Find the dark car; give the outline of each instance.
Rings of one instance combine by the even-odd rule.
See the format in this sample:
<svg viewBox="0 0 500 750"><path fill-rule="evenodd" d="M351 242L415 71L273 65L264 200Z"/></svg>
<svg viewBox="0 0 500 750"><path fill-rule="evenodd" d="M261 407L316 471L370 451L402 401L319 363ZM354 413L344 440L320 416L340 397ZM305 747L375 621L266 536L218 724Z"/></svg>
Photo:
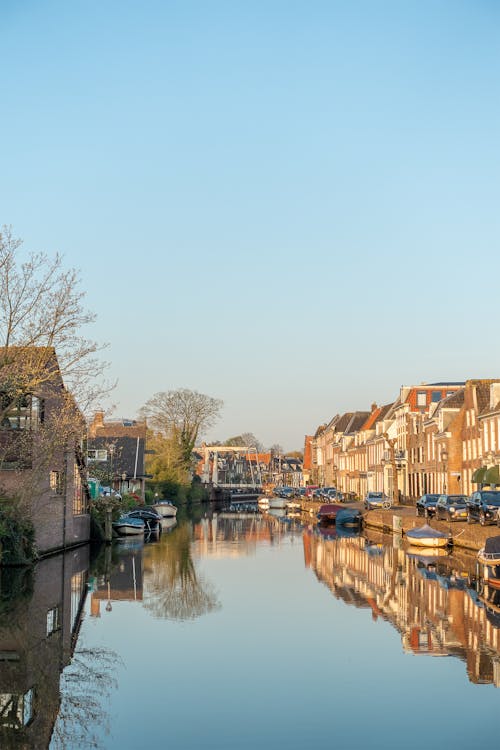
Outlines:
<svg viewBox="0 0 500 750"><path fill-rule="evenodd" d="M444 494L439 496L436 504L435 513L435 517L438 519L450 521L457 520L467 520L467 495L452 495Z"/></svg>
<svg viewBox="0 0 500 750"><path fill-rule="evenodd" d="M440 496L439 494L423 494L416 502L416 516L424 516L428 518L432 517L435 513L436 505L437 501Z"/></svg>
<svg viewBox="0 0 500 750"><path fill-rule="evenodd" d="M496 490L480 490L472 493L467 502L467 522L470 523L477 521L483 526L497 522L500 505L500 491Z"/></svg>
<svg viewBox="0 0 500 750"><path fill-rule="evenodd" d="M295 495L295 489L291 487L287 486L283 486L279 485L274 488L274 492L275 496L285 499L289 499Z"/></svg>

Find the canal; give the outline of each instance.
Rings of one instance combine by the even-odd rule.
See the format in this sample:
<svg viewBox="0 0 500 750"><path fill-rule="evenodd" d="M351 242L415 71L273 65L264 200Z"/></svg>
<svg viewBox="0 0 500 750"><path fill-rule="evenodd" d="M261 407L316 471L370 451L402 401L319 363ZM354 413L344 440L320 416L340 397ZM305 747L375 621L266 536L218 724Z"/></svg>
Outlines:
<svg viewBox="0 0 500 750"><path fill-rule="evenodd" d="M2 569L0 635L0 747L9 749L138 748L149 746L180 748L406 748L437 747L470 748L497 741L496 717L500 701L500 602L498 591L478 579L474 557L463 552L430 557L406 546L399 538L371 532L366 536L315 527L306 519L202 507L186 512L156 540L129 539L99 550L80 549L42 561L34 571Z"/></svg>

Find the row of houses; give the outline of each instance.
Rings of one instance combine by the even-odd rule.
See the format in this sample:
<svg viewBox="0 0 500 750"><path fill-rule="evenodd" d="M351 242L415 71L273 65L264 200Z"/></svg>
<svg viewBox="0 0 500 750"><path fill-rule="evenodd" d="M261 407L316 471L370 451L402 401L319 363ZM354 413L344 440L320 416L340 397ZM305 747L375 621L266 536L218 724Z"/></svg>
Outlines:
<svg viewBox="0 0 500 750"><path fill-rule="evenodd" d="M304 478L306 483L335 487L361 498L369 491L383 491L397 501L403 498L413 500L425 493L469 494L484 485L500 485L500 379L473 379L463 382L441 382L401 387L395 402L380 406L374 402L369 410L348 412L336 415L327 423L320 425L313 435L305 436L304 457Z"/></svg>

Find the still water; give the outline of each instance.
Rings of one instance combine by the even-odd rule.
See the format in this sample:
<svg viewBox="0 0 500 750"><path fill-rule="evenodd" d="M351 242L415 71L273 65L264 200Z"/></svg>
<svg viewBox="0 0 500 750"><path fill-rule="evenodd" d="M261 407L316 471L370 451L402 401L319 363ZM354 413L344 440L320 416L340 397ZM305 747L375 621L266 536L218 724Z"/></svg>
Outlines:
<svg viewBox="0 0 500 750"><path fill-rule="evenodd" d="M0 625L0 747L4 749L140 748L146 746L177 748L423 748L469 748L497 740L500 694L500 618L496 592L477 578L474 558L463 553L428 558L391 537L346 535L300 523L300 519L218 510L204 506L179 519L158 541L125 540L90 557L88 548L44 560L33 573L2 570Z"/></svg>

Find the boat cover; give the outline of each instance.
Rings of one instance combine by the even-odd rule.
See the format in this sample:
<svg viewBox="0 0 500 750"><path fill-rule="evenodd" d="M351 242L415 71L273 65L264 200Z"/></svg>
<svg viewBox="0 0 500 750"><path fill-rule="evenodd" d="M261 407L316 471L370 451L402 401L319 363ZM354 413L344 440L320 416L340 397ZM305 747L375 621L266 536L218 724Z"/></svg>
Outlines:
<svg viewBox="0 0 500 750"><path fill-rule="evenodd" d="M418 539L427 538L449 538L449 534L445 533L433 528L429 524L424 524L423 526L411 529L406 532L406 536L410 538Z"/></svg>
<svg viewBox="0 0 500 750"><path fill-rule="evenodd" d="M484 552L488 554L494 554L500 556L500 536L496 536L492 537L488 537L485 541Z"/></svg>
<svg viewBox="0 0 500 750"><path fill-rule="evenodd" d="M320 506L318 513L318 517L326 516L330 516L334 517L340 511L345 509L341 505L335 504L324 504Z"/></svg>
<svg viewBox="0 0 500 750"><path fill-rule="evenodd" d="M343 508L337 512L335 519L337 525L352 523L361 521L362 515L360 511L356 509L349 509Z"/></svg>

